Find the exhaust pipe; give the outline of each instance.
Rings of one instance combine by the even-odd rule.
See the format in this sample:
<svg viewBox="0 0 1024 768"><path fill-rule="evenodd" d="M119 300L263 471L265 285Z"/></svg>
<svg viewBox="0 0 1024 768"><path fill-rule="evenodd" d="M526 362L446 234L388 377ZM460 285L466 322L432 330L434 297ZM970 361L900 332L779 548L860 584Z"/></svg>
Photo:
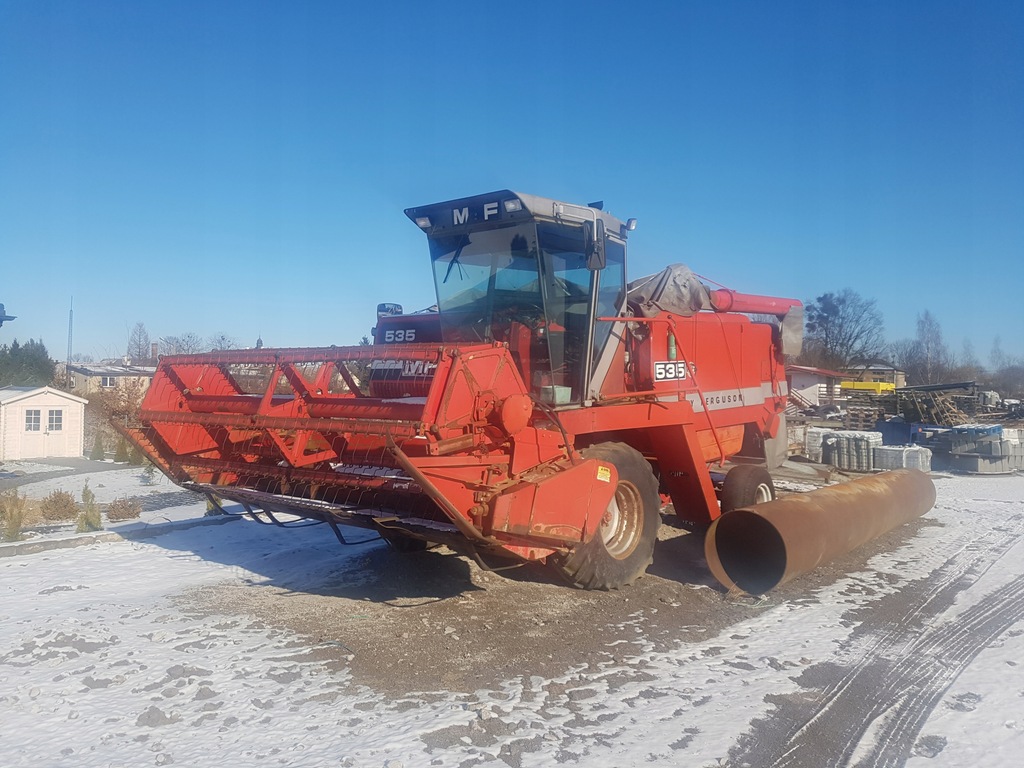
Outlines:
<svg viewBox="0 0 1024 768"><path fill-rule="evenodd" d="M891 471L729 512L716 519L708 529L705 541L705 554L711 572L726 589L760 595L814 568L850 551L927 512L934 505L936 494L932 480L923 471L912 469Z"/></svg>

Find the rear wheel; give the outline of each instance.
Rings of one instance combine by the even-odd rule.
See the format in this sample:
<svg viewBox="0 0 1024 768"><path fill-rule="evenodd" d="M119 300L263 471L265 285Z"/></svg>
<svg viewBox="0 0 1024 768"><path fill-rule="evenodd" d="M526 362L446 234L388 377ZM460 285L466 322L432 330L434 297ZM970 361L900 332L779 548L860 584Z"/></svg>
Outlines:
<svg viewBox="0 0 1024 768"><path fill-rule="evenodd" d="M736 466L727 473L723 485L720 499L722 513L770 501L776 498L775 488L771 476L765 468L760 466L742 464Z"/></svg>
<svg viewBox="0 0 1024 768"><path fill-rule="evenodd" d="M603 515L598 529L590 540L579 545L555 563L555 567L572 585L584 589L614 589L629 584L644 573L652 561L654 545L661 520L657 481L649 464L639 452L623 443L603 443L584 450L581 455L614 465L618 475L618 483L614 495Z"/></svg>

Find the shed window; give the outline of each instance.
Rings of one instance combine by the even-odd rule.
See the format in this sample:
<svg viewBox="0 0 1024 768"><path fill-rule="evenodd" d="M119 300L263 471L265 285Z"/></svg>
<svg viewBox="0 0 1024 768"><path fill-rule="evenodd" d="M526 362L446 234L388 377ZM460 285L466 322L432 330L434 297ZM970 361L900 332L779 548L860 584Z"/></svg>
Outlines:
<svg viewBox="0 0 1024 768"><path fill-rule="evenodd" d="M116 382L115 377L111 376L101 376L101 387L106 388L111 388L115 386Z"/></svg>
<svg viewBox="0 0 1024 768"><path fill-rule="evenodd" d="M48 415L48 431L52 432L57 431L62 431L62 410L49 410Z"/></svg>
<svg viewBox="0 0 1024 768"><path fill-rule="evenodd" d="M38 409L27 409L25 412L25 430L31 432L38 432L41 428L41 411Z"/></svg>

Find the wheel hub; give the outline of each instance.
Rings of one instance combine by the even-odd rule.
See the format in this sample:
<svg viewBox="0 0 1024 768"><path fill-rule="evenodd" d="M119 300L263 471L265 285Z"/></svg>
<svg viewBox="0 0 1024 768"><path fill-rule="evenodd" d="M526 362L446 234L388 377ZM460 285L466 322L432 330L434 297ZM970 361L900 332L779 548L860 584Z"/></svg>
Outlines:
<svg viewBox="0 0 1024 768"><path fill-rule="evenodd" d="M610 555L618 559L628 557L637 545L642 530L643 506L639 491L632 484L620 482L601 520L600 533L606 549Z"/></svg>

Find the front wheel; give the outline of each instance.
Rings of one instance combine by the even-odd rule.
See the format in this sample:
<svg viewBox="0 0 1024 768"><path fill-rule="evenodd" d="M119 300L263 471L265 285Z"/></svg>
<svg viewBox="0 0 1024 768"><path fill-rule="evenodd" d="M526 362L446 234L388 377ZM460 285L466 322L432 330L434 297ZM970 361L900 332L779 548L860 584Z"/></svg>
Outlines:
<svg viewBox="0 0 1024 768"><path fill-rule="evenodd" d="M598 529L590 540L579 545L554 563L556 569L574 586L584 589L615 589L629 584L642 575L653 560L653 550L661 520L658 484L649 464L638 451L622 443L603 443L581 451L583 456L614 465L618 475L618 483L613 497L603 515Z"/></svg>

